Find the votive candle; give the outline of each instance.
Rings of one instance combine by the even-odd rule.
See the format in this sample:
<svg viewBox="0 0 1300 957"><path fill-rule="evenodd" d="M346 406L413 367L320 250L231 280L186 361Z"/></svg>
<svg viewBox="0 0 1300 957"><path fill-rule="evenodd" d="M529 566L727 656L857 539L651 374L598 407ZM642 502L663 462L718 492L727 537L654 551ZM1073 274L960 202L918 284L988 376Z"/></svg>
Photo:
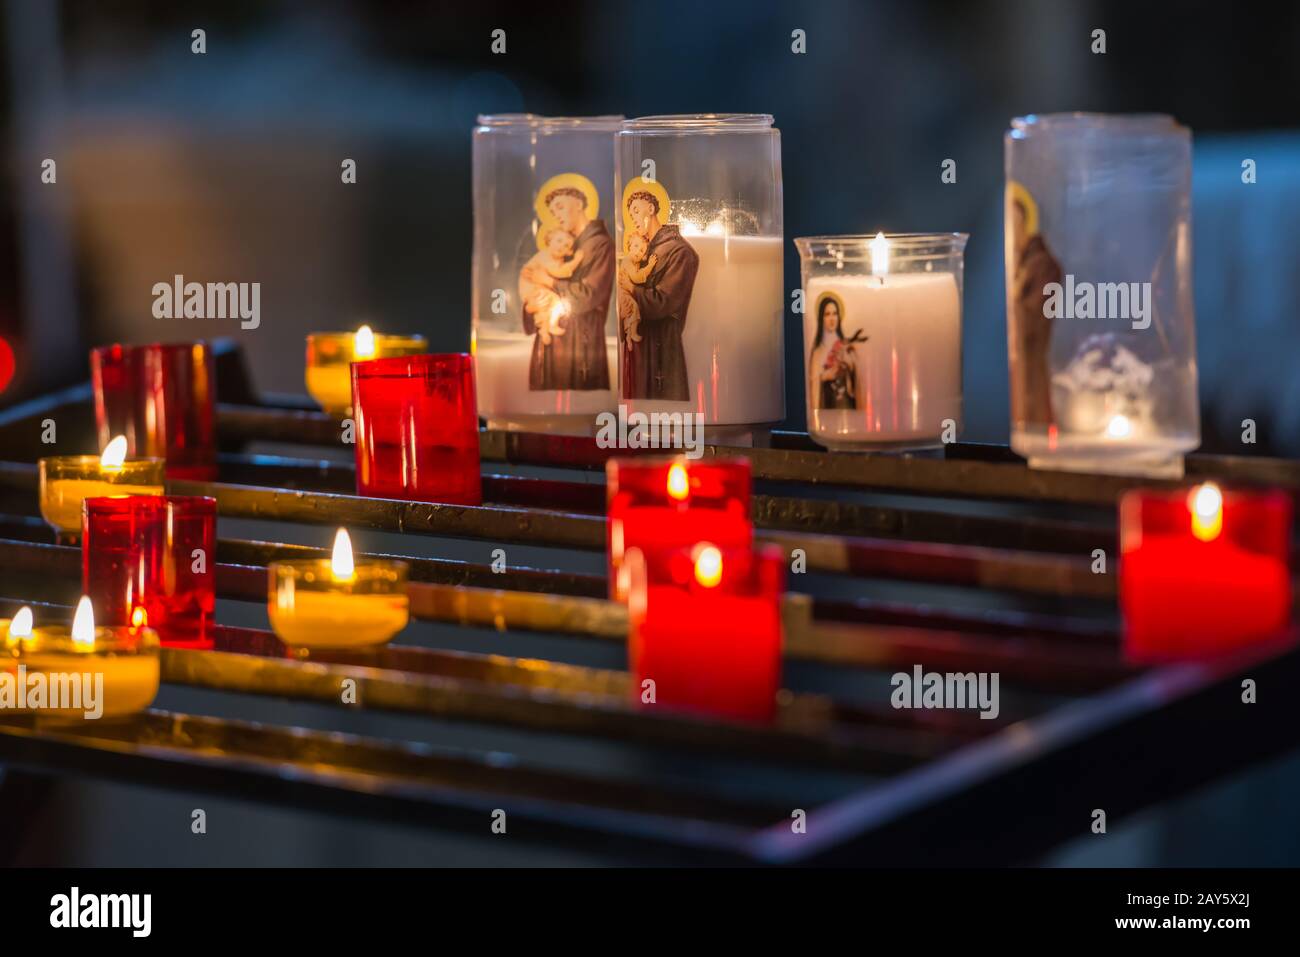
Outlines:
<svg viewBox="0 0 1300 957"><path fill-rule="evenodd" d="M481 489L478 424L472 360L468 354L426 354L353 363L352 367L356 441L355 445L357 494L366 496L467 505L481 505Z"/></svg>
<svg viewBox="0 0 1300 957"><path fill-rule="evenodd" d="M147 627L96 627L90 601L84 595L78 606L72 626L53 625L33 627L30 635L6 642L8 670L16 673L19 666L23 666L29 681L34 674L41 673L48 677L90 675L95 681L102 677L102 699L99 720L130 715L149 707L156 697L160 681L159 642L157 632ZM65 721L87 719L86 708L50 707L48 703L41 706L22 709L52 720Z"/></svg>
<svg viewBox="0 0 1300 957"><path fill-rule="evenodd" d="M1208 657L1279 637L1291 622L1292 594L1289 565L1292 505L1289 495L1280 491L1223 490L1211 482L1172 491L1136 490L1125 493L1120 504L1121 553L1119 579L1126 656L1136 662Z"/></svg>
<svg viewBox="0 0 1300 957"><path fill-rule="evenodd" d="M307 336L305 384L308 392L324 411L341 416L350 414L352 406L351 377L351 362L423 353L427 351L427 341L422 335L378 335L366 324L354 332L328 332L314 333Z"/></svg>
<svg viewBox="0 0 1300 957"><path fill-rule="evenodd" d="M159 458L126 459L127 443L125 437L119 436L109 443L101 456L86 455L49 457L39 460L39 497L41 513L45 521L61 533L79 535L82 529L82 509L85 498L119 495L162 495L164 491L164 461Z"/></svg>
<svg viewBox="0 0 1300 957"><path fill-rule="evenodd" d="M209 647L215 599L216 500L200 496L133 496L86 499L82 542L83 592L91 598L101 622L113 625L148 625L158 632L164 646Z"/></svg>
<svg viewBox="0 0 1300 957"><path fill-rule="evenodd" d="M409 601L406 591L408 565L402 561L368 559L356 563L347 531L338 530L331 559L272 562L269 566L268 612L273 631L286 645L297 648L339 648L373 646L385 643L405 627L409 619Z"/></svg>
<svg viewBox="0 0 1300 957"><path fill-rule="evenodd" d="M638 548L652 565L661 554L671 553L705 539L722 548L750 548L753 536L751 513L751 466L744 458L696 460L680 457L613 458L607 464L607 536L610 597L626 601L627 585L620 573L623 557L630 548Z"/></svg>
<svg viewBox="0 0 1300 957"><path fill-rule="evenodd" d="M96 418L100 442L108 443L110 436L125 435L130 456L164 458L169 478L208 481L216 479L215 418L215 360L209 344L200 342L132 346L117 344L91 350L91 366Z"/></svg>
<svg viewBox="0 0 1300 957"><path fill-rule="evenodd" d="M722 549L704 540L659 564L645 564L638 549L629 553L630 670L634 676L633 694L642 706L686 710L731 719L762 722L773 719L780 679L782 634L781 603L785 564L779 549Z"/></svg>

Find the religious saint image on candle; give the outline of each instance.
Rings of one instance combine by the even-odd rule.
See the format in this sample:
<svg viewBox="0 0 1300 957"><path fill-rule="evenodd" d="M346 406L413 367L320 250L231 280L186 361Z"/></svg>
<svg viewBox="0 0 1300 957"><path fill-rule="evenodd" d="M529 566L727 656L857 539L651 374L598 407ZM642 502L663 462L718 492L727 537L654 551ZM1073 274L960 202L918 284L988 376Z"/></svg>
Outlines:
<svg viewBox="0 0 1300 957"><path fill-rule="evenodd" d="M1045 307L1048 284L1062 282L1062 269L1040 232L1038 206L1030 193L1019 183L1009 182L1006 191L1006 209L1008 256L1014 267L1012 278L1012 306L1015 319L1010 330L1009 366L1012 379L1011 396L1013 421L1028 427L1047 428L1055 423L1052 407L1050 359L1052 324Z"/></svg>
<svg viewBox="0 0 1300 957"><path fill-rule="evenodd" d="M668 223L671 203L663 184L634 176L623 190L624 253L618 272L618 312L621 337L626 351L620 363L622 398L690 401L690 391L683 336L700 260L697 252L682 234L678 225Z"/></svg>
<svg viewBox="0 0 1300 957"><path fill-rule="evenodd" d="M858 407L857 368L857 355L856 346L868 340L860 328L846 334L844 324L847 317L844 302L838 294L827 292L819 296L815 305L815 329L809 362L810 406L815 409L854 409Z"/></svg>
<svg viewBox="0 0 1300 957"><path fill-rule="evenodd" d="M615 248L607 226L599 217L599 194L589 178L571 171L549 178L538 191L534 200L537 251L519 268L519 289L524 333L534 337L529 364L528 386L531 391L571 390L586 391L610 389L610 378L605 329L615 270Z"/></svg>

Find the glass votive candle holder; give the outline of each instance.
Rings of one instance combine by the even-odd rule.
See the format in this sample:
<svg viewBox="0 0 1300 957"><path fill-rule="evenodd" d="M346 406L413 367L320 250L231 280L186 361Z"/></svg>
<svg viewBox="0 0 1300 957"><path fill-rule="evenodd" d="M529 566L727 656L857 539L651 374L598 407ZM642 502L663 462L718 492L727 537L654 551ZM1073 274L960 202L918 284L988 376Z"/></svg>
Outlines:
<svg viewBox="0 0 1300 957"><path fill-rule="evenodd" d="M1036 114L1013 119L1004 140L1006 186L1005 241L1012 448L1036 468L1175 478L1183 475L1183 455L1200 444L1192 265L1191 134L1168 115Z"/></svg>
<svg viewBox="0 0 1300 957"><path fill-rule="evenodd" d="M590 435L598 414L615 410L618 346L613 301L617 256L613 235L617 204L614 194L614 136L622 123L622 116L550 117L528 114L480 115L472 136L473 236L471 318L478 407L489 428Z"/></svg>
<svg viewBox="0 0 1300 957"><path fill-rule="evenodd" d="M481 505L481 488L478 425L472 359L468 354L426 354L354 363L352 367L356 440L355 444L357 495L467 505Z"/></svg>
<svg viewBox="0 0 1300 957"><path fill-rule="evenodd" d="M1121 545L1119 584L1126 657L1137 662L1203 658L1280 638L1292 620L1292 592L1290 570L1292 503L1289 495L1280 491L1224 490L1210 482L1173 491L1135 489L1122 495L1119 509Z"/></svg>
<svg viewBox="0 0 1300 957"><path fill-rule="evenodd" d="M388 560L365 560L357 562L350 574L339 574L336 562L328 559L273 562L269 566L268 612L272 629L285 645L300 649L323 648L358 648L384 644L405 627L409 619L409 600L406 592L408 567L404 562Z"/></svg>
<svg viewBox="0 0 1300 957"><path fill-rule="evenodd" d="M87 498L84 508L84 527L82 543L83 592L90 597L99 621L112 625L147 625L157 631L164 646L211 647L215 597L216 499L199 496Z"/></svg>
<svg viewBox="0 0 1300 957"><path fill-rule="evenodd" d="M630 412L702 414L708 442L746 444L756 429L784 420L784 321L787 298L783 280L784 247L780 134L769 114L697 114L626 119L616 139L617 244L621 262L615 290L620 334L620 400Z"/></svg>
<svg viewBox="0 0 1300 957"><path fill-rule="evenodd" d="M646 562L654 566L668 555L703 539L723 548L749 548L753 539L751 512L751 465L747 459L737 458L694 461L683 456L670 458L660 457L613 458L606 463L608 572L611 599L627 601L628 583L622 569L624 556L632 548L638 549Z"/></svg>
<svg viewBox="0 0 1300 957"><path fill-rule="evenodd" d="M968 235L960 233L916 234L879 234L796 238L801 260L804 301L804 360L808 432L816 442L834 450L926 448L954 440L962 422L962 312L963 254Z"/></svg>
<svg viewBox="0 0 1300 957"><path fill-rule="evenodd" d="M146 627L95 627L89 604L84 599L72 626L52 625L35 627L29 636L7 644L5 659L10 670L25 676L27 707L17 710L57 722L92 720L129 716L148 708L156 697L160 680L159 641L156 631ZM44 685L44 700L33 699L33 686Z"/></svg>
<svg viewBox="0 0 1300 957"><path fill-rule="evenodd" d="M97 425L101 447L116 435L126 436L129 456L154 457L166 460L166 473L169 478L208 481L216 478L216 453L214 439L215 365L211 348L204 341L172 344L126 345L119 344L97 348L91 351L91 369Z"/></svg>
<svg viewBox="0 0 1300 957"><path fill-rule="evenodd" d="M78 537L82 531L83 502L87 498L110 496L161 496L164 492L164 461L159 458L128 459L118 464L106 464L101 456L84 455L43 458L38 463L40 511L44 520L63 536Z"/></svg>
<svg viewBox="0 0 1300 957"><path fill-rule="evenodd" d="M307 391L323 410L334 415L345 416L350 414L352 405L351 363L355 361L419 354L427 351L427 340L421 335L390 335L373 333L368 326L363 326L356 332L326 332L309 334L306 341L306 368L305 379Z"/></svg>
<svg viewBox="0 0 1300 957"><path fill-rule="evenodd" d="M778 548L724 549L702 540L690 548L675 551L665 562L647 563L638 549L627 553L630 622L629 657L635 700L645 707L684 710L735 720L762 722L774 718L781 671L782 633L781 604L784 580L784 558Z"/></svg>

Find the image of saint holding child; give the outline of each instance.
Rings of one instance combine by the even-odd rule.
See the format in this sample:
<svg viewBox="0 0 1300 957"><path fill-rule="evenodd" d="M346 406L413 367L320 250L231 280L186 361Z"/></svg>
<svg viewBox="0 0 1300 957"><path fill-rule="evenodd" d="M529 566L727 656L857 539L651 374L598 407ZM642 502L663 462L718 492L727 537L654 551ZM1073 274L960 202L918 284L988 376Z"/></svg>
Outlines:
<svg viewBox="0 0 1300 957"><path fill-rule="evenodd" d="M669 197L661 184L636 178L628 183L624 193L624 255L618 273L618 312L623 350L621 394L624 398L689 401L690 390L682 338L699 265L699 254L681 234L678 225L668 223Z"/></svg>
<svg viewBox="0 0 1300 957"><path fill-rule="evenodd" d="M521 267L519 285L524 333L535 336L529 366L529 390L607 390L610 386L605 331L615 272L614 243L604 222L596 217L599 196L589 179L578 174L566 173L550 178L539 191L535 205L540 219L536 235L539 251Z"/></svg>

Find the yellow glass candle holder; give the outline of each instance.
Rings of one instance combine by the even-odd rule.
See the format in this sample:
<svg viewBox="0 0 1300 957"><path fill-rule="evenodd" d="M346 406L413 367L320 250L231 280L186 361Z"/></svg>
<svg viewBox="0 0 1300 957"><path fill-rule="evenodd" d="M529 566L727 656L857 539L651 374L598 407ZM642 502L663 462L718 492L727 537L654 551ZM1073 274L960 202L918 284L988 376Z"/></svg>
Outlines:
<svg viewBox="0 0 1300 957"><path fill-rule="evenodd" d="M374 646L385 643L406 626L409 619L409 599L407 594L408 564L393 560L366 560L355 564L350 541L345 530L339 529L331 559L274 562L269 565L268 611L272 629L286 645L296 648L340 648Z"/></svg>
<svg viewBox="0 0 1300 957"><path fill-rule="evenodd" d="M81 455L44 458L39 461L39 487L40 511L46 522L62 533L79 535L82 528L82 505L85 498L130 495L164 495L164 460L160 458L141 458L106 464L101 456Z"/></svg>
<svg viewBox="0 0 1300 957"><path fill-rule="evenodd" d="M352 406L350 366L352 362L379 358L421 354L427 352L428 342L422 335L403 336L374 334L366 325L355 333L345 332L314 333L307 336L306 369L305 379L307 391L324 411L337 415L349 415Z"/></svg>
<svg viewBox="0 0 1300 957"><path fill-rule="evenodd" d="M57 721L100 720L134 714L149 707L156 697L160 680L159 638L155 631L146 627L94 627L88 601L84 600L72 627L59 625L34 627L29 635L18 637L6 633L0 660L0 681L10 680L9 688L0 688L0 715L19 713ZM20 698L14 699L19 676L24 686Z"/></svg>

